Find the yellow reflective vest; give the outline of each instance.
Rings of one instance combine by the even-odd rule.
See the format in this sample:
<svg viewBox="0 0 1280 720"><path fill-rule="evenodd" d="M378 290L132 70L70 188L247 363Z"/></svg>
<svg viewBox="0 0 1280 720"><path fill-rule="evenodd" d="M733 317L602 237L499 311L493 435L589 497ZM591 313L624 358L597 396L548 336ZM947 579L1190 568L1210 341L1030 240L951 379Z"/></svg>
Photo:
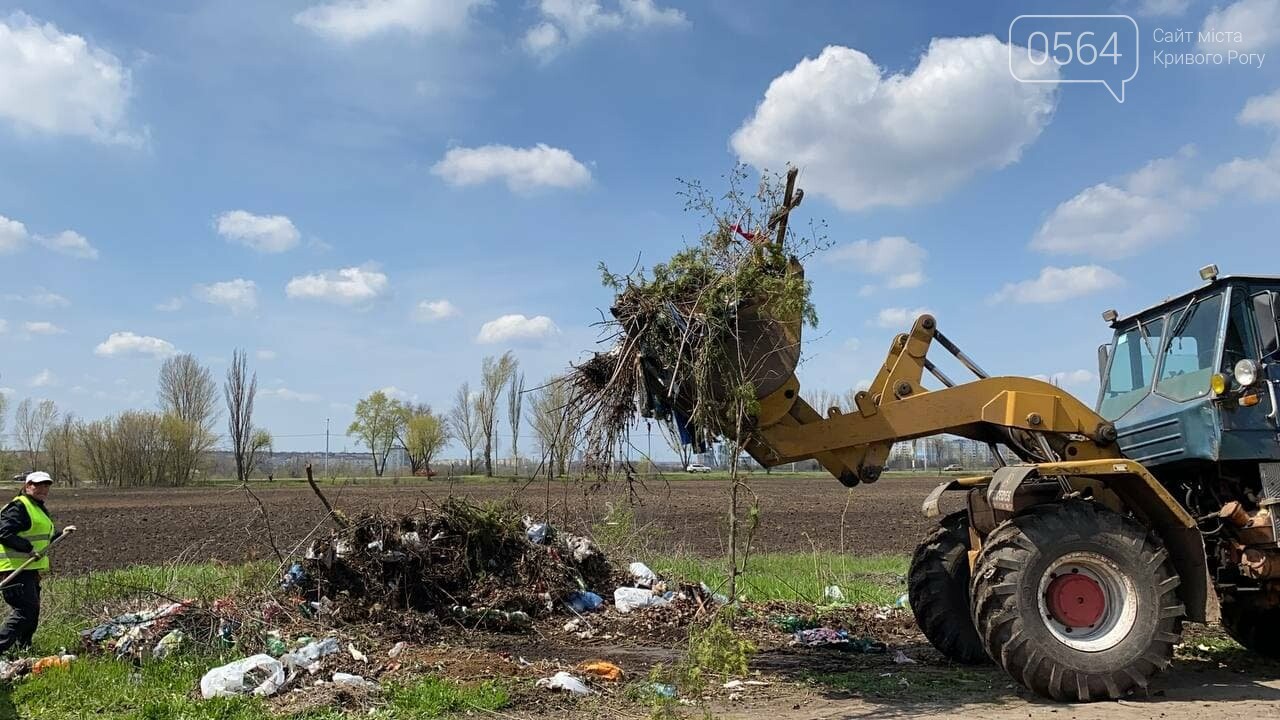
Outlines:
<svg viewBox="0 0 1280 720"><path fill-rule="evenodd" d="M43 552L50 543L54 530L53 522L41 507L24 494L16 497L15 501L24 504L30 519L30 528L17 535L31 543L34 552ZM0 546L0 572L9 572L17 569L30 558L30 554L18 552L6 546ZM27 570L48 570L50 566L48 557L46 556L28 566Z"/></svg>

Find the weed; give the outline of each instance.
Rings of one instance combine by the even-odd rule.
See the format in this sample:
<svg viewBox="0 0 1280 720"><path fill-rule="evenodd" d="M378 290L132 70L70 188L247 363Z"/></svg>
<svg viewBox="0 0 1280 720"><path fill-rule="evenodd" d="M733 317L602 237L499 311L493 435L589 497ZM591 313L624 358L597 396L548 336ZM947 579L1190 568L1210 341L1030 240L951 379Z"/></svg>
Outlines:
<svg viewBox="0 0 1280 720"><path fill-rule="evenodd" d="M711 623L703 627L690 629L687 653L680 670L681 687L695 694L705 689L709 677L725 677L742 676L747 673L749 659L756 651L756 646L751 641L737 636L731 625L731 611L723 611L715 617Z"/></svg>

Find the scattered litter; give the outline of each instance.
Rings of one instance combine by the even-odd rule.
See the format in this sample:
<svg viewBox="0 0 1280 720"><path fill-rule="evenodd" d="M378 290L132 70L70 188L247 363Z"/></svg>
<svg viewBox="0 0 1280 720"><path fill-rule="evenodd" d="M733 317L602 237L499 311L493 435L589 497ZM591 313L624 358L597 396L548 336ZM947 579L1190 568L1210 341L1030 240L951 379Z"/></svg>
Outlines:
<svg viewBox="0 0 1280 720"><path fill-rule="evenodd" d="M636 587L645 588L652 588L659 580L656 574L645 564L641 562L632 562L629 566L629 572Z"/></svg>
<svg viewBox="0 0 1280 720"><path fill-rule="evenodd" d="M34 662L31 658L21 658L10 661L0 661L0 682L8 682L26 675L30 673Z"/></svg>
<svg viewBox="0 0 1280 720"><path fill-rule="evenodd" d="M670 699L675 699L677 696L677 689L673 684L659 683L650 683L642 687L642 690L656 697Z"/></svg>
<svg viewBox="0 0 1280 720"><path fill-rule="evenodd" d="M158 638L168 631L173 623L189 609L186 603L172 603L151 609L123 614L115 617L93 628L80 632L81 640L85 647L92 650L107 651L114 650L118 656L124 656L140 644L150 645L152 640Z"/></svg>
<svg viewBox="0 0 1280 720"><path fill-rule="evenodd" d="M567 672L561 671L549 678L539 679L536 683L536 687L565 691L575 695L587 695L595 693L583 681Z"/></svg>
<svg viewBox="0 0 1280 720"><path fill-rule="evenodd" d="M1196 649L1201 652L1211 652L1211 648L1203 644L1197 644Z"/></svg>
<svg viewBox="0 0 1280 720"><path fill-rule="evenodd" d="M909 607L909 598L907 593L902 593L898 598L895 603L894 607L900 609Z"/></svg>
<svg viewBox="0 0 1280 720"><path fill-rule="evenodd" d="M640 608L664 605L670 603L670 598L664 595L655 595L652 590L640 588L620 587L615 590L614 597L614 604L619 613L625 614Z"/></svg>
<svg viewBox="0 0 1280 720"><path fill-rule="evenodd" d="M280 585L281 590L289 590L299 585L305 579L306 575L305 571L302 565L298 563L294 563L283 575Z"/></svg>
<svg viewBox="0 0 1280 720"><path fill-rule="evenodd" d="M31 674L39 674L49 669L56 668L64 669L69 668L70 664L76 656L68 654L62 655L54 655L43 657L37 660L31 665Z"/></svg>
<svg viewBox="0 0 1280 720"><path fill-rule="evenodd" d="M200 684L202 697L206 699L217 697L228 697L249 694L257 696L268 696L273 694L286 682L285 669L281 662L265 654L259 654L209 670L202 678Z"/></svg>
<svg viewBox="0 0 1280 720"><path fill-rule="evenodd" d="M348 652L354 661L368 664L368 657L357 649L354 645L349 643L348 646Z"/></svg>
<svg viewBox="0 0 1280 720"><path fill-rule="evenodd" d="M752 680L732 680L723 684L723 689L730 690L740 690L745 687L756 687L769 685L770 683L764 681Z"/></svg>
<svg viewBox="0 0 1280 720"><path fill-rule="evenodd" d="M840 587L836 585L831 585L824 588L824 598L834 602L843 602L845 597Z"/></svg>
<svg viewBox="0 0 1280 720"><path fill-rule="evenodd" d="M598 609L603 605L604 601L602 597L593 592L587 591L573 591L565 598L564 602L573 612L578 613L590 612Z"/></svg>
<svg viewBox="0 0 1280 720"><path fill-rule="evenodd" d="M727 605L729 602L729 598L723 594L713 592L710 587L704 582L699 584L699 588L705 596L710 598L716 605Z"/></svg>
<svg viewBox="0 0 1280 720"><path fill-rule="evenodd" d="M274 630L267 633L264 641L268 654L277 657L283 655L287 651L287 647L279 632Z"/></svg>
<svg viewBox="0 0 1280 720"><path fill-rule="evenodd" d="M831 646L838 646L842 649L859 652L866 654L877 654L887 652L887 647L885 643L866 638L851 639L847 631L828 628L813 628L796 631L793 636L792 645L796 645L808 647Z"/></svg>
<svg viewBox="0 0 1280 720"><path fill-rule="evenodd" d="M158 659L163 659L171 654L181 646L185 639L185 634L180 630L175 629L164 635L157 643L152 650L152 656Z"/></svg>
<svg viewBox="0 0 1280 720"><path fill-rule="evenodd" d="M916 664L915 660L908 656L901 650L897 650L894 655L893 662L900 665L905 664Z"/></svg>
<svg viewBox="0 0 1280 720"><path fill-rule="evenodd" d="M586 662L578 666L577 670L587 675L593 676L609 682L616 682L622 679L624 673L620 667L610 662L601 660Z"/></svg>
<svg viewBox="0 0 1280 720"><path fill-rule="evenodd" d="M454 605L449 609L454 617L473 627L482 627L492 630L504 631L515 630L525 630L532 627L532 620L529 614L522 611L505 611L482 607L470 607L459 605Z"/></svg>
<svg viewBox="0 0 1280 720"><path fill-rule="evenodd" d="M312 673L316 672L319 668L319 660L340 650L337 638L330 637L320 641L312 641L300 648L284 655L280 658L280 662L292 672L302 669Z"/></svg>
<svg viewBox="0 0 1280 720"><path fill-rule="evenodd" d="M380 687L377 683L369 680L361 676L342 672L335 672L332 677L333 685L345 687L353 687L372 690Z"/></svg>
<svg viewBox="0 0 1280 720"><path fill-rule="evenodd" d="M403 652L407 646L407 642L401 641L395 643L388 652L388 656L392 658L398 657Z"/></svg>
<svg viewBox="0 0 1280 720"><path fill-rule="evenodd" d="M795 615L791 615L773 616L769 621L774 627L784 632L790 633L794 633L798 631L811 629L819 626L818 621L814 618Z"/></svg>
<svg viewBox="0 0 1280 720"><path fill-rule="evenodd" d="M530 543L537 545L546 545L551 538L553 531L550 525L546 523L536 523L528 526L526 532L526 536Z"/></svg>

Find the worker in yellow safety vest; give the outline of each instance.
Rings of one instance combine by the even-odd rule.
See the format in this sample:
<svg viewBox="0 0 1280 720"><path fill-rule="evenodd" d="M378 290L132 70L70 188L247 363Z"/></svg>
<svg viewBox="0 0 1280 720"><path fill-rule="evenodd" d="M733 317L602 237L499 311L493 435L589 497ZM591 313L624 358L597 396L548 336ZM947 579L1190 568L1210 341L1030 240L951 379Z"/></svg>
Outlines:
<svg viewBox="0 0 1280 720"><path fill-rule="evenodd" d="M23 479L22 492L0 511L0 579L6 577L33 557L38 559L20 572L16 578L2 589L3 599L13 609L0 630L0 655L15 647L24 648L30 645L38 624L40 604L40 572L49 570L49 559L43 553L53 539L67 530L75 530L74 526L69 526L61 531L55 531L53 521L44 505L53 483L52 477L47 472L37 471L19 477Z"/></svg>

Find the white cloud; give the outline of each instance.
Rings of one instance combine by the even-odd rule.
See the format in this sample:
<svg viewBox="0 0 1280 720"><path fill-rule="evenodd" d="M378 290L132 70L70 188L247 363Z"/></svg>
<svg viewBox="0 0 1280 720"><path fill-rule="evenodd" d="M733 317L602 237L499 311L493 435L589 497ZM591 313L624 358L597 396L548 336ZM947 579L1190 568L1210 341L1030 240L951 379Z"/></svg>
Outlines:
<svg viewBox="0 0 1280 720"><path fill-rule="evenodd" d="M508 314L483 324L477 336L477 342L484 344L491 344L507 342L534 341L545 339L559 334L560 330L549 317L542 315L528 317L522 314Z"/></svg>
<svg viewBox="0 0 1280 720"><path fill-rule="evenodd" d="M0 387L0 395L11 396L16 392L14 388L8 387Z"/></svg>
<svg viewBox="0 0 1280 720"><path fill-rule="evenodd" d="M81 36L63 32L51 23L42 23L18 11L0 22L0 117L7 120L22 132L82 136L98 142L141 146L144 137L129 128L125 116L131 93L131 74L114 55L104 49L92 46Z"/></svg>
<svg viewBox="0 0 1280 720"><path fill-rule="evenodd" d="M329 39L345 42L355 42L391 31L402 31L417 36L455 33L465 28L472 10L487 4L488 0L338 0L306 8L293 17L295 23Z"/></svg>
<svg viewBox="0 0 1280 720"><path fill-rule="evenodd" d="M1123 281L1121 277L1109 269L1096 265L1065 267L1044 267L1036 278L1007 284L990 298L991 302L1040 303L1052 303L1074 298L1121 285Z"/></svg>
<svg viewBox="0 0 1280 720"><path fill-rule="evenodd" d="M44 369L27 381L28 385L33 388L48 387L56 387L58 383L56 376L48 369Z"/></svg>
<svg viewBox="0 0 1280 720"><path fill-rule="evenodd" d="M690 24L684 13L678 9L658 6L653 0L617 0L617 10L606 10L599 0L539 0L540 21L527 30L523 42L525 49L530 53L546 61L565 48L598 33L622 30L634 30L650 28L675 28L686 27Z"/></svg>
<svg viewBox="0 0 1280 720"><path fill-rule="evenodd" d="M155 310L163 312L175 312L181 309L185 303L182 297L175 297L154 306Z"/></svg>
<svg viewBox="0 0 1280 720"><path fill-rule="evenodd" d="M14 253L23 248L29 237L24 224L0 215L0 254Z"/></svg>
<svg viewBox="0 0 1280 720"><path fill-rule="evenodd" d="M587 185L591 180L591 172L568 151L539 143L532 148L519 148L503 145L489 145L473 148L452 148L431 168L431 172L454 186L471 186L495 180L503 180L511 191L522 193L545 187L554 188L575 188Z"/></svg>
<svg viewBox="0 0 1280 720"><path fill-rule="evenodd" d="M1177 155L1152 161L1117 184L1103 182L1086 189L1056 207L1037 231L1031 242L1031 248L1047 253L1087 255L1104 259L1117 259L1135 255L1172 237L1189 226L1192 221L1191 209L1212 202L1213 197L1187 188L1181 183L1181 167L1195 152L1190 146L1181 149Z"/></svg>
<svg viewBox="0 0 1280 720"><path fill-rule="evenodd" d="M171 343L162 339L150 336L141 336L129 331L112 333L106 340L96 346L94 353L99 356L106 357L125 355L146 355L157 358L167 357L176 354L177 350Z"/></svg>
<svg viewBox="0 0 1280 720"><path fill-rule="evenodd" d="M1135 13L1144 16L1175 16L1184 14L1190 5L1190 0L1141 0Z"/></svg>
<svg viewBox="0 0 1280 720"><path fill-rule="evenodd" d="M37 236L36 240L48 249L63 255L80 259L96 259L100 256L98 250L92 246L84 236L76 232L68 230L50 237Z"/></svg>
<svg viewBox="0 0 1280 720"><path fill-rule="evenodd" d="M1009 47L992 36L934 39L912 73L888 75L864 53L847 47L829 46L815 59L807 58L772 81L756 111L733 135L730 143L740 159L756 167L778 170L789 162L803 169L807 188L831 198L842 210L859 210L880 206L904 206L933 201L980 171L998 169L1017 161L1025 147L1034 142L1051 118L1057 101L1054 84L1017 82L1011 75ZM1012 54L1021 77L1056 80L1055 64L1031 65L1023 52Z"/></svg>
<svg viewBox="0 0 1280 720"><path fill-rule="evenodd" d="M896 236L887 236L874 241L864 239L835 248L828 254L831 261L849 265L858 272L879 277L888 277L886 285L891 288L908 288L920 286L924 281L923 264L928 254L924 248L904 237ZM876 289L862 288L869 294Z"/></svg>
<svg viewBox="0 0 1280 720"><path fill-rule="evenodd" d="M291 278L286 287L286 295L291 298L322 300L333 303L350 305L364 303L373 300L385 292L388 286L388 277L370 266L364 267L351 267Z"/></svg>
<svg viewBox="0 0 1280 720"><path fill-rule="evenodd" d="M417 322L428 323L454 316L458 314L458 309L447 299L432 301L422 300L415 308L413 316Z"/></svg>
<svg viewBox="0 0 1280 720"><path fill-rule="evenodd" d="M296 246L300 238L300 233L288 217L281 215L259 216L240 209L221 213L215 220L215 229L226 240L238 243L262 253L279 253L284 252Z"/></svg>
<svg viewBox="0 0 1280 720"><path fill-rule="evenodd" d="M1214 37L1198 44L1200 49L1226 53L1233 50L1241 52L1263 51L1274 47L1280 40L1280 0L1239 0L1224 8L1216 8L1206 16L1200 32L1215 32ZM1239 42L1235 42L1238 32Z"/></svg>
<svg viewBox="0 0 1280 720"><path fill-rule="evenodd" d="M389 386L378 389L391 400L396 400L404 402L416 402L419 396L416 394L412 394L395 386Z"/></svg>
<svg viewBox="0 0 1280 720"><path fill-rule="evenodd" d="M1280 91L1276 91L1268 95L1262 95L1249 98L1237 118L1238 122L1245 124L1267 125L1280 128Z"/></svg>
<svg viewBox="0 0 1280 720"><path fill-rule="evenodd" d="M197 299L207 303L222 306L237 314L254 310L257 306L257 287L254 281L243 279L234 279L228 281L218 282L206 285L196 285L193 289L193 294Z"/></svg>
<svg viewBox="0 0 1280 720"><path fill-rule="evenodd" d="M23 327L26 332L31 334L48 335L62 334L66 332L64 329L50 322L44 321L34 321L24 323Z"/></svg>
<svg viewBox="0 0 1280 720"><path fill-rule="evenodd" d="M58 294L50 292L42 288L38 287L34 292L28 295L12 294L5 294L4 300L18 302L45 307L65 307L70 305L70 301L66 298Z"/></svg>
<svg viewBox="0 0 1280 720"><path fill-rule="evenodd" d="M319 395L308 393L294 391L283 387L258 390L260 396L295 402L306 402L304 403L316 402L321 399Z"/></svg>
<svg viewBox="0 0 1280 720"><path fill-rule="evenodd" d="M1038 374L1030 376L1036 379L1047 382L1059 387L1071 385L1078 386L1087 384L1095 380L1095 375L1091 371L1081 369L1071 371L1057 372L1050 375Z"/></svg>
<svg viewBox="0 0 1280 720"><path fill-rule="evenodd" d="M920 315L934 314L928 307L919 307L912 309L900 307L884 308L878 313L875 324L883 328L896 329L905 333Z"/></svg>
<svg viewBox="0 0 1280 720"><path fill-rule="evenodd" d="M256 351L256 358L260 360L267 361L275 360L278 355L276 351L268 349L260 349Z"/></svg>

